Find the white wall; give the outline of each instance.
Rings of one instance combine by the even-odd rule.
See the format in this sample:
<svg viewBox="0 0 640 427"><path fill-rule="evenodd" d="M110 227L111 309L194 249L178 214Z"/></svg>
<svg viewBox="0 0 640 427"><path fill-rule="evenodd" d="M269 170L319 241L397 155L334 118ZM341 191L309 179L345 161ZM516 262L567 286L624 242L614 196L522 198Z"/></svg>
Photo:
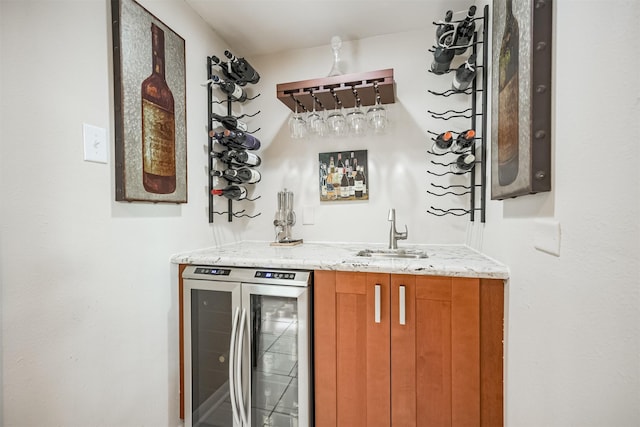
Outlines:
<svg viewBox="0 0 640 427"><path fill-rule="evenodd" d="M633 1L566 1L556 6L554 192L489 204L487 226L468 229L466 218L437 218L424 213L437 200L427 195L427 130L443 125L427 116L426 109L443 109L443 101L426 93L427 88L445 89L449 82L427 73L432 29L346 43L342 53L350 72L395 68L398 101L391 107L392 125L387 136L356 140L290 141L286 127L289 112L275 97L275 83L318 77L329 72L331 58L328 46L251 59L261 73L261 97L244 107L246 112L263 111L249 122L262 127L263 180L255 189L263 197L253 204L238 205L263 214L254 220L239 219L230 224L222 216L210 227L206 212L206 92L198 85L206 79L205 58L228 47L179 0L148 0L140 2L186 39L189 203L175 206L114 202L113 155L108 165L82 162L82 122L108 128L112 140L113 112L108 1L0 1L2 124L0 146L0 283L2 287L2 349L4 426L79 425L177 425L177 318L175 272L167 262L172 253L246 238L270 240L277 192L285 186L295 191L299 216L306 205L315 212L315 225L295 225L294 234L308 240L350 240L384 242L387 238L387 208L396 207L399 225L409 225L409 242L470 242L509 265L512 273L507 296L506 409L508 426L628 426L640 419L639 327L638 262L640 256L638 150L636 140L640 103L633 70L638 68L638 7ZM369 149L372 199L365 203L325 205L317 201L317 153L344 148ZM532 249L535 218L552 216L562 225L561 257L556 258ZM599 24L603 16L616 16L616 30ZM603 146L617 150L603 156Z"/></svg>
<svg viewBox="0 0 640 427"><path fill-rule="evenodd" d="M169 261L173 253L212 244L232 232L207 225L204 165L207 157L197 136L206 134L206 91L199 85L206 80L205 56L227 47L182 0L140 2L186 40L189 204L171 205L114 202L113 155L113 109L109 0L6 1L0 2L2 124L0 148L0 254L0 277L2 288L3 421L5 426L135 426L178 426L177 289ZM109 165L83 162L82 123L107 128L111 144Z"/></svg>
<svg viewBox="0 0 640 427"><path fill-rule="evenodd" d="M640 90L637 82L640 59L639 29L640 5L635 1L555 1L554 73L553 192L489 204L487 225L484 235L484 250L510 266L511 276L508 292L506 371L506 419L509 426L637 426L640 416L640 188L638 135L640 118ZM559 257L548 255L533 248L537 219L550 219L561 223L561 246ZM615 26L602 24L609 17L615 17Z"/></svg>

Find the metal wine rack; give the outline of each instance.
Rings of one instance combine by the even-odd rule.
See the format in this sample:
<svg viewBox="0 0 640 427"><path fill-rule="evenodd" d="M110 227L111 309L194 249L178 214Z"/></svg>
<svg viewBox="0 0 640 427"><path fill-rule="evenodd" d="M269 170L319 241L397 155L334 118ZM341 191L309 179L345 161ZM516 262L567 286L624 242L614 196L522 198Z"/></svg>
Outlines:
<svg viewBox="0 0 640 427"><path fill-rule="evenodd" d="M213 110L214 104L226 104L228 117L233 115L232 106L234 101L228 94L225 100L215 100L213 93L213 88L212 77L216 74L213 72L215 64L213 60L213 55L207 58L207 67L208 79L207 84L208 106L208 125L207 129L208 133L208 173L209 177L208 184L209 210L209 223L214 223L214 214L221 215L227 215L228 222L232 222L234 217L239 218L243 217L254 218L260 215L261 213L253 215L246 214L246 209L233 212L233 199L227 199L227 211L218 211L214 210L214 196L211 191L215 188L214 182L216 177L213 175L215 158L212 154L217 143L216 139L212 135L212 131L218 126L214 126L215 120ZM260 113L260 110L253 114L243 114L235 118L240 119L244 117L253 117ZM241 201L254 201L260 198L260 196L244 199ZM260 130L258 127L257 129L246 132L252 134ZM249 100L257 98L260 94L246 99ZM232 165L227 165L228 168L232 168Z"/></svg>
<svg viewBox="0 0 640 427"><path fill-rule="evenodd" d="M469 209L459 208L442 209L431 205L427 213L437 216L444 216L449 215L460 216L469 215L472 222L476 220L476 212L479 211L481 222L485 223L486 197L486 157L487 101L488 97L487 88L488 74L486 68L489 50L486 44L488 28L488 5L484 5L483 16L475 16L473 21L482 21L482 30L481 34L476 30L469 46L476 57L476 74L470 87L461 92L450 89L443 92L427 91L435 96L448 97L453 95L469 96L471 107L461 110L448 110L440 112L428 110L432 118L445 121L460 118L470 120L470 129L474 129L476 133L474 144L464 152L475 154L475 163L472 169L464 173L469 175L469 184L462 184L440 185L430 182L431 189L426 191L431 195L439 197L460 196L469 195ZM442 154L436 153L429 148L428 153L437 157L429 162L435 166L435 171L427 170L429 174L440 177L448 175L463 174L445 169L455 163L451 158L460 154L449 151ZM435 143L435 137L441 133L428 130L429 134L434 136L430 139ZM482 62L477 53L479 45L482 45ZM448 75L456 70L451 68L443 75ZM478 99L481 95L481 107L478 106ZM453 25L463 21L451 21ZM480 128L476 127L480 120ZM450 46L454 49L460 46ZM433 22L435 26L440 22Z"/></svg>

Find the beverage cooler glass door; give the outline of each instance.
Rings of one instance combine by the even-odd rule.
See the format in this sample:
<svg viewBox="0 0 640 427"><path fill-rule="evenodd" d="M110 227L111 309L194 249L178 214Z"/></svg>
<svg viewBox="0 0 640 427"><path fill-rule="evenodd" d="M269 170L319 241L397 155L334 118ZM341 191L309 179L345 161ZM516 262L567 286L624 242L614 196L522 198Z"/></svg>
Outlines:
<svg viewBox="0 0 640 427"><path fill-rule="evenodd" d="M306 427L311 426L312 407L311 403L310 326L310 288L306 287L242 284L242 306L247 308L244 328L240 333L239 339L243 360L243 367L240 375L244 390L251 390L243 395L245 400L242 404L247 418L247 427Z"/></svg>
<svg viewBox="0 0 640 427"><path fill-rule="evenodd" d="M235 392L232 371L233 366L235 342L242 312L241 305L241 282L223 282L204 280L186 280L184 282L184 303L185 409L185 426L202 427L241 427L240 420L234 417L237 400L233 398Z"/></svg>

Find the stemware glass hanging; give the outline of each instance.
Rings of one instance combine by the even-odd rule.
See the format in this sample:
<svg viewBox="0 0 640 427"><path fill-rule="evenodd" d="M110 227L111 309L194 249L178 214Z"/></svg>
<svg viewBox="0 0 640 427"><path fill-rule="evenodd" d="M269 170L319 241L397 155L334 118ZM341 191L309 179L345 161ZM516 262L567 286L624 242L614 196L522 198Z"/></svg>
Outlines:
<svg viewBox="0 0 640 427"><path fill-rule="evenodd" d="M307 126L309 133L315 135L319 136L323 136L326 132L326 124L323 116L320 112L316 111L316 104L317 104L315 95L312 93L311 95L313 99L313 111L308 115L307 120Z"/></svg>
<svg viewBox="0 0 640 427"><path fill-rule="evenodd" d="M361 107L360 103L360 99L354 87L353 91L355 99L355 103L354 107L346 116L348 127L350 133L356 136L362 136L366 134L367 128L367 119L365 114Z"/></svg>
<svg viewBox="0 0 640 427"><path fill-rule="evenodd" d="M304 119L298 112L298 102L294 97L295 105L295 109L294 113L289 120L289 124L290 136L294 139L300 139L304 138L307 134L307 130L306 123Z"/></svg>
<svg viewBox="0 0 640 427"><path fill-rule="evenodd" d="M382 133L385 129L387 124L387 120L386 109L382 106L379 93L377 84L374 84L374 88L376 93L376 101L375 105L369 108L367 114L367 119L371 128L377 133Z"/></svg>

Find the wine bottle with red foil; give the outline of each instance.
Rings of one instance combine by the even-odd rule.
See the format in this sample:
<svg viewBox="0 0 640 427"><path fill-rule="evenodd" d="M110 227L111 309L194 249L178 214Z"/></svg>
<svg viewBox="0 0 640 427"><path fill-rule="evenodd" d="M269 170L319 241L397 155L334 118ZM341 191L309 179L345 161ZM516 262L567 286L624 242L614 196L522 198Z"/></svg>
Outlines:
<svg viewBox="0 0 640 427"><path fill-rule="evenodd" d="M455 54L459 55L464 53L467 49L473 38L475 30L475 23L474 18L476 10L476 6L471 6L468 11L466 18L461 22L458 25L456 29L454 41L455 48Z"/></svg>
<svg viewBox="0 0 640 427"><path fill-rule="evenodd" d="M240 102L244 102L247 98L247 95L243 88L236 84L230 81L226 81L219 78L218 76L214 75L211 80L213 84L215 84L226 94L233 100Z"/></svg>
<svg viewBox="0 0 640 427"><path fill-rule="evenodd" d="M228 186L223 189L215 189L211 190L211 195L223 196L229 199L238 201L241 200L246 199L247 195L247 190L245 186L233 184Z"/></svg>
<svg viewBox="0 0 640 427"><path fill-rule="evenodd" d="M225 55L228 59L231 67L233 71L236 75L240 76L243 81L254 84L260 80L260 76L254 68L250 64L245 58L239 58L234 55L228 50L226 50Z"/></svg>
<svg viewBox="0 0 640 427"><path fill-rule="evenodd" d="M228 181L228 182L237 183L251 184L259 182L261 180L261 176L260 172L254 169L247 167L242 167L238 169L227 169L223 171L214 170L210 173L214 176L222 177Z"/></svg>
<svg viewBox="0 0 640 427"><path fill-rule="evenodd" d="M242 150L224 150L226 151L218 152L212 151L211 156L218 159L223 162L229 165L250 166L252 167L261 165L261 159L258 155Z"/></svg>
<svg viewBox="0 0 640 427"><path fill-rule="evenodd" d="M213 63L219 67L225 77L226 78L241 86L245 86L247 83L244 79L233 70L232 65L228 62L221 61L217 56L212 56L211 59Z"/></svg>
<svg viewBox="0 0 640 427"><path fill-rule="evenodd" d="M435 138L435 142L432 148L433 152L437 154L442 154L449 151L453 143L453 136L452 132L448 131L440 134Z"/></svg>
<svg viewBox="0 0 640 427"><path fill-rule="evenodd" d="M464 63L457 68L453 78L452 85L452 89L455 91L461 92L467 89L472 82L476 75L476 55L472 54Z"/></svg>
<svg viewBox="0 0 640 427"><path fill-rule="evenodd" d="M245 132L249 129L246 123L242 121L231 115L222 116L215 113L211 113L211 119L219 123L226 129L233 131L237 131L239 130Z"/></svg>
<svg viewBox="0 0 640 427"><path fill-rule="evenodd" d="M151 27L152 49L152 74L141 83L141 112L142 122L141 126L142 138L142 185L147 192L159 194L169 194L174 192L176 188L175 120L174 99L170 88L165 79L165 52L164 31L152 23Z"/></svg>
<svg viewBox="0 0 640 427"><path fill-rule="evenodd" d="M476 133L474 129L468 129L458 135L456 139L451 148L451 151L459 154L470 150L474 146L475 138Z"/></svg>
<svg viewBox="0 0 640 427"><path fill-rule="evenodd" d="M475 156L472 154L461 154L456 160L456 162L451 165L451 171L457 174L461 174L465 173L469 171L474 167L475 161Z"/></svg>
<svg viewBox="0 0 640 427"><path fill-rule="evenodd" d="M519 26L512 9L512 0L506 0L505 23L499 55L498 92L498 181L500 186L506 186L514 182L518 174L519 168L519 44Z"/></svg>
<svg viewBox="0 0 640 427"><path fill-rule="evenodd" d="M436 45L439 46L443 45L447 35L453 35L455 30L454 26L451 22L453 14L453 10L448 10L445 15L444 21L442 21L437 25L436 30Z"/></svg>
<svg viewBox="0 0 640 427"><path fill-rule="evenodd" d="M451 62L455 55L454 49L450 49L445 47L451 44L452 37L448 35L445 39L445 46L440 46L436 47L434 54L434 58L431 65L431 70L434 74L441 75L445 73L449 70Z"/></svg>

